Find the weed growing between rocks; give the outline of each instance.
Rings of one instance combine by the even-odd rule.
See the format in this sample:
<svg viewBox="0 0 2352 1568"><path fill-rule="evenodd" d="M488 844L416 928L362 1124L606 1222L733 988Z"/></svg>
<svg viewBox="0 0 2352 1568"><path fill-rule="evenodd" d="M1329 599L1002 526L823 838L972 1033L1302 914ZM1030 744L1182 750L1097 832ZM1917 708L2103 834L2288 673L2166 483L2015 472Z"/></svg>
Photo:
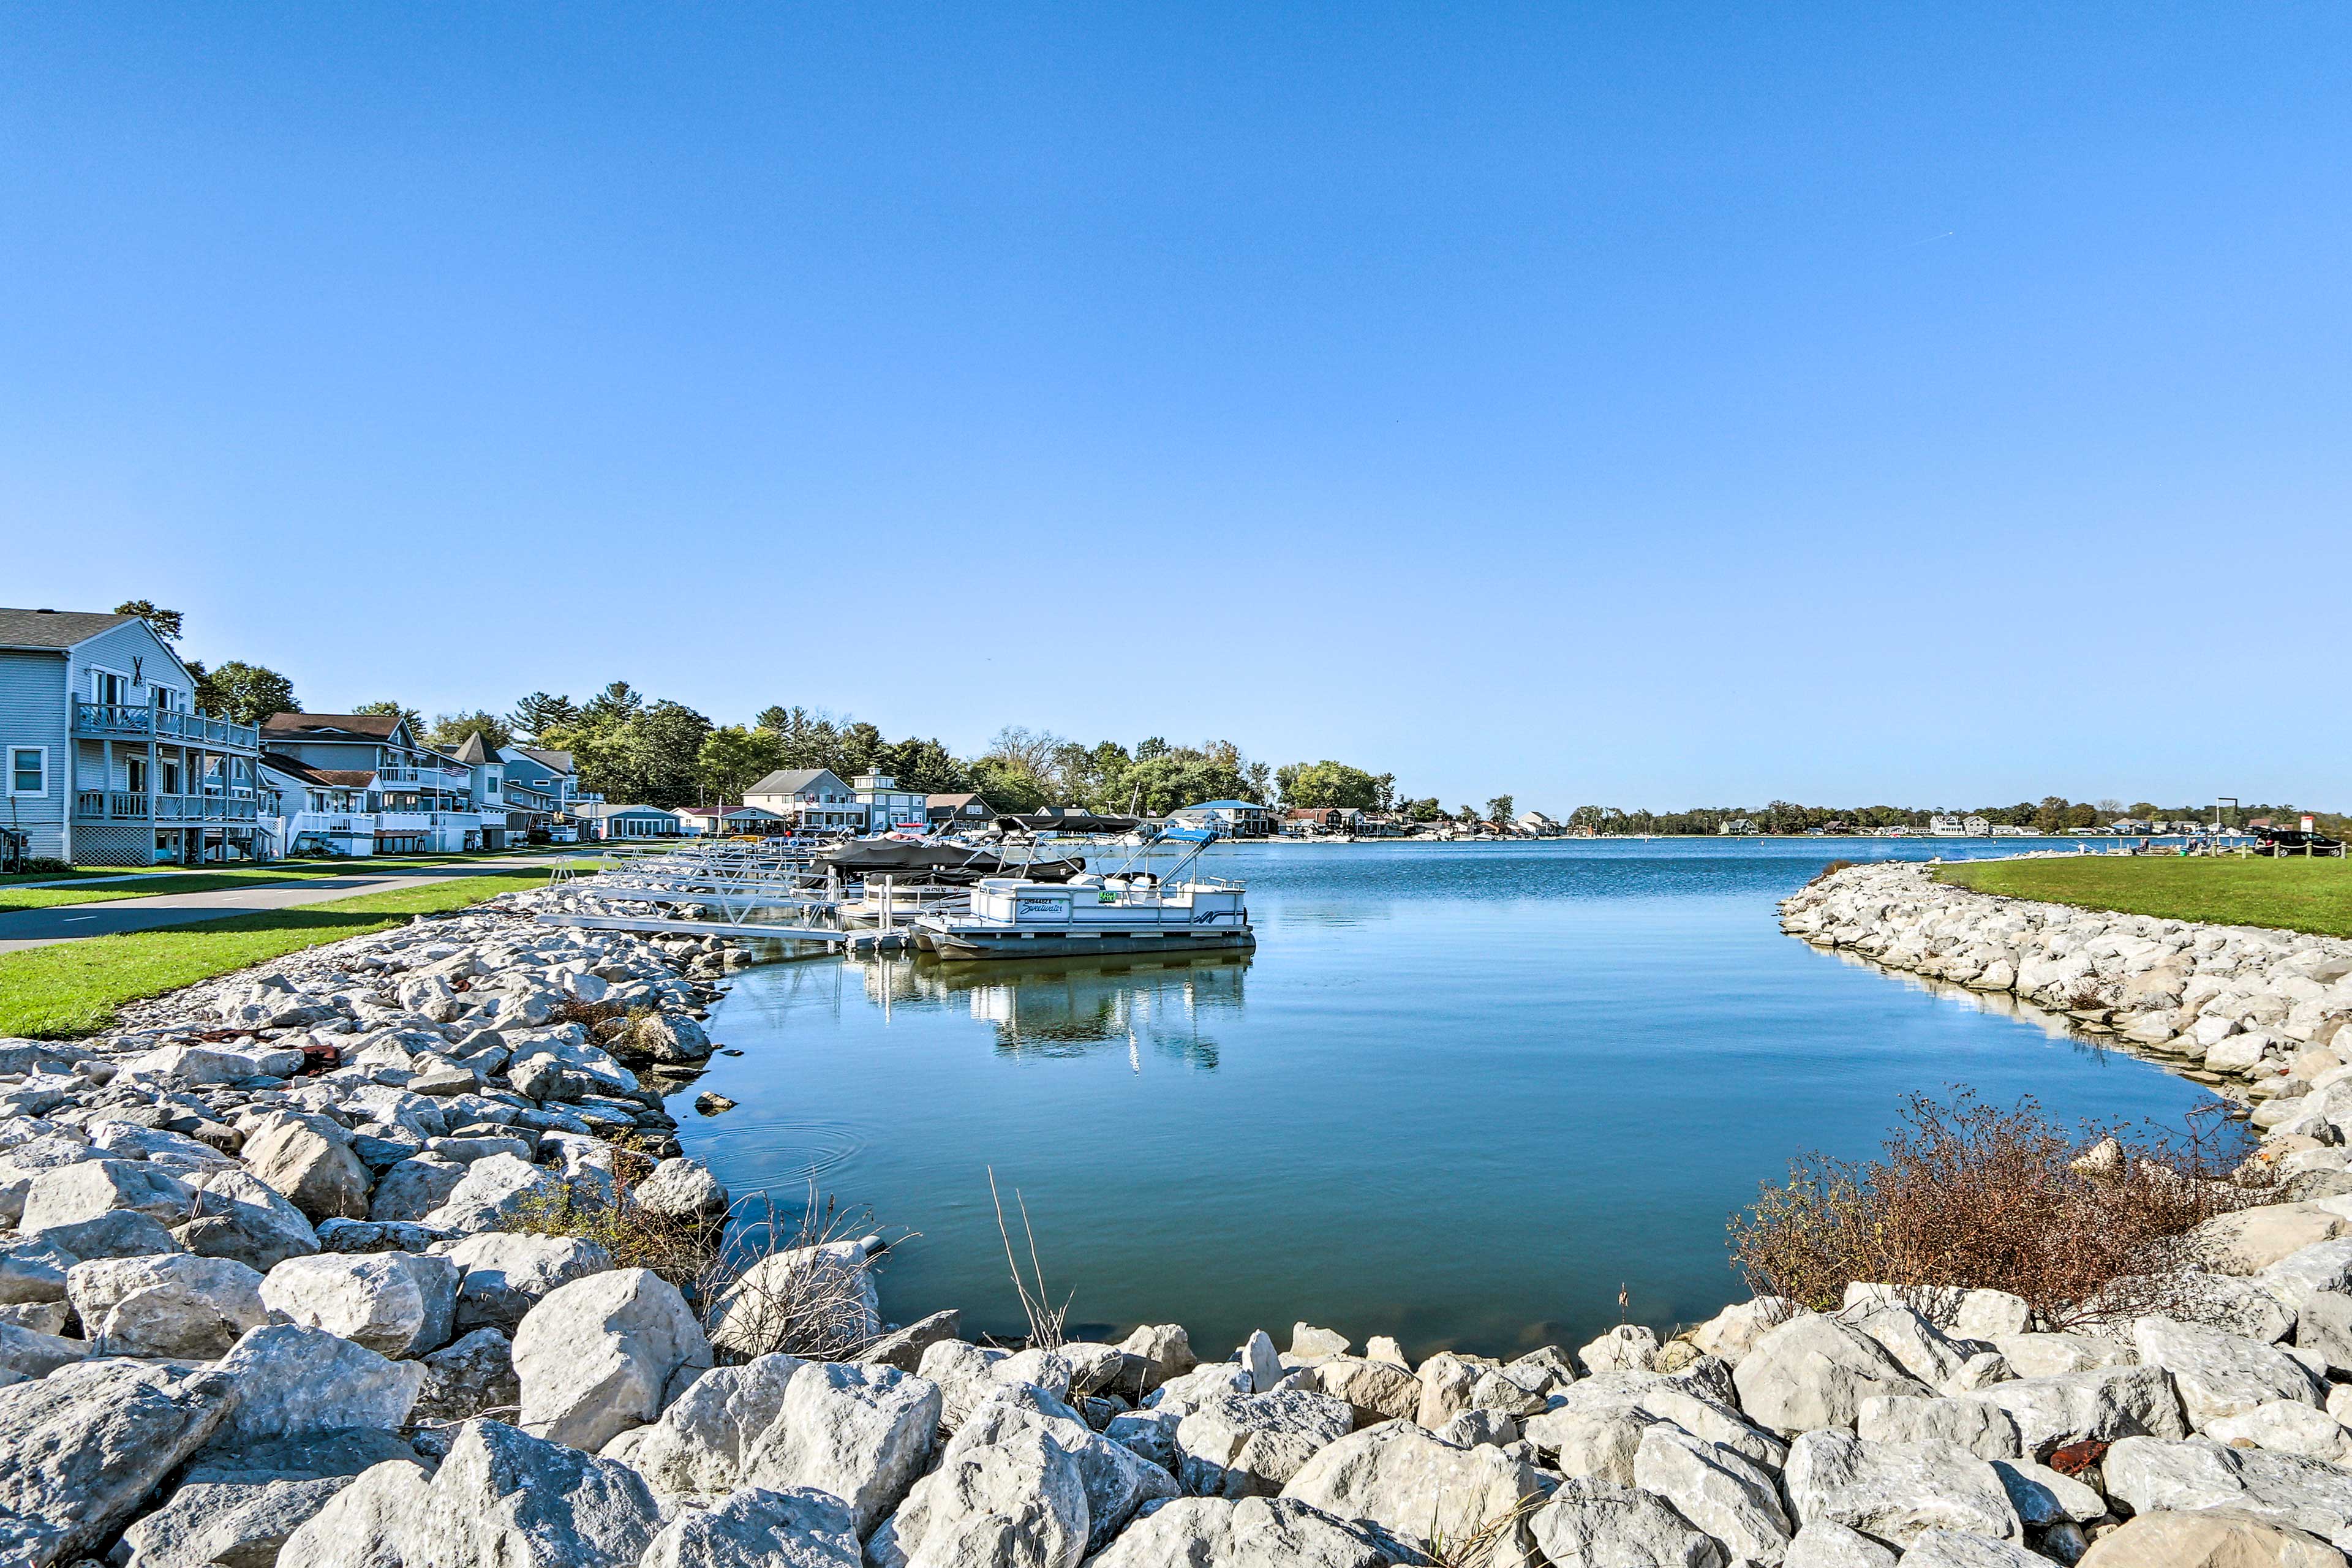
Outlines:
<svg viewBox="0 0 2352 1568"><path fill-rule="evenodd" d="M1022 1215L1030 1263L1030 1274L1025 1275L1015 1255L992 1166L987 1173L992 1199L1011 1274L1030 1328L1029 1347L1053 1351L1066 1342L1066 1324L1074 1292L1057 1307L1051 1303L1023 1194L1016 1189L1016 1205Z"/></svg>
<svg viewBox="0 0 2352 1568"><path fill-rule="evenodd" d="M654 1170L655 1161L625 1141L614 1141L614 1175L608 1190L577 1181L562 1184L550 1193L531 1195L520 1202L500 1228L520 1234L579 1238L600 1245L613 1257L614 1267L646 1268L691 1295L719 1264L721 1248L718 1226L660 1213L633 1201L632 1190Z"/></svg>
<svg viewBox="0 0 2352 1568"><path fill-rule="evenodd" d="M1824 864L1806 886L1810 887L1826 880L1839 872L1853 867L1858 863L1849 859L1834 858Z"/></svg>
<svg viewBox="0 0 2352 1568"><path fill-rule="evenodd" d="M733 1237L688 1295L700 1310L715 1346L749 1359L776 1351L825 1362L851 1359L881 1331L868 1260L887 1249L878 1236L866 1233L873 1216L866 1210L843 1210L811 1184L806 1203L796 1218L785 1218L764 1192L730 1208L727 1226ZM747 1217L757 1204L758 1218Z"/></svg>
<svg viewBox="0 0 2352 1568"><path fill-rule="evenodd" d="M2183 1270L2190 1257L2189 1232L2211 1216L2274 1199L2267 1175L2233 1171L2236 1131L2206 1111L2193 1114L2184 1133L2155 1136L2111 1128L2074 1135L2048 1121L2031 1096L2007 1110L1984 1104L1963 1087L1945 1100L1912 1096L1879 1161L1842 1163L1817 1152L1794 1162L1786 1184L1767 1186L1729 1225L1734 1261L1758 1296L1780 1295L1815 1310L1837 1310L1851 1282L1881 1282L1925 1296L1939 1289L1994 1288L2022 1297L2049 1326L2062 1330L2154 1313L2194 1317L2200 1299Z"/></svg>

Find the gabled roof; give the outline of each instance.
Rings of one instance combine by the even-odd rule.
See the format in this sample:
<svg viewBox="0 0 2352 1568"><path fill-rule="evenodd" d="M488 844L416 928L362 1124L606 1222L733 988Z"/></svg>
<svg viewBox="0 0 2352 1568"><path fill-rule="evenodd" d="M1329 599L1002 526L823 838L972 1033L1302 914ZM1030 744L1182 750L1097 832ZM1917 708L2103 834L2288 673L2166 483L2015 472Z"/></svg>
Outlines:
<svg viewBox="0 0 2352 1568"><path fill-rule="evenodd" d="M807 789L819 778L830 777L845 790L849 787L827 768L773 771L746 788L744 795L785 795L797 794Z"/></svg>
<svg viewBox="0 0 2352 1568"><path fill-rule="evenodd" d="M943 808L959 811L971 805L976 804L993 809L982 795L976 793L943 793L928 795L927 808Z"/></svg>
<svg viewBox="0 0 2352 1568"><path fill-rule="evenodd" d="M575 771L572 754L570 751L547 749L530 746L516 745L502 749L502 753L508 752L519 752L538 764L559 773L569 774Z"/></svg>
<svg viewBox="0 0 2352 1568"><path fill-rule="evenodd" d="M0 647L66 650L100 634L140 617L125 614L61 611L51 609L0 608Z"/></svg>
<svg viewBox="0 0 2352 1568"><path fill-rule="evenodd" d="M320 769L282 754L264 752L257 758L260 765L273 772L289 776L313 786L331 788L366 788L372 784L375 776L373 770Z"/></svg>
<svg viewBox="0 0 2352 1568"><path fill-rule="evenodd" d="M403 721L397 714L320 714L283 712L271 715L260 727L263 738L291 741L347 739L377 742L387 741L398 731Z"/></svg>

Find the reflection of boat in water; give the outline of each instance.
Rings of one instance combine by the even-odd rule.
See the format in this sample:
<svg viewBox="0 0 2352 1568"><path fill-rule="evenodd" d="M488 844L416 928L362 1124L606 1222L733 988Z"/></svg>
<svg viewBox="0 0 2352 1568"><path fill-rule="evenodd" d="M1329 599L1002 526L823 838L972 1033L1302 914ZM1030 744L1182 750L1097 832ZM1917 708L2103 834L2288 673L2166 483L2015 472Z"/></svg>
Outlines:
<svg viewBox="0 0 2352 1568"><path fill-rule="evenodd" d="M1071 960L942 963L925 955L866 962L868 994L887 989L901 1005L927 1004L963 1012L995 1029L998 1050L1013 1055L1059 1058L1094 1054L1108 1046L1179 1058L1197 1067L1215 1068L1219 1049L1205 1031L1219 1016L1236 1016L1243 1010L1250 952L1230 950L1178 956Z"/></svg>
<svg viewBox="0 0 2352 1568"><path fill-rule="evenodd" d="M948 960L1020 959L1127 954L1173 954L1254 946L1242 882L1190 875L1202 852L1216 836L1213 829L1171 826L1154 840L1184 847L1174 865L1163 875L1135 866L1152 846L1147 845L1119 870L1106 876L1078 875L1055 883L1024 877L983 878L973 886L967 912L925 914L913 923L918 946Z"/></svg>

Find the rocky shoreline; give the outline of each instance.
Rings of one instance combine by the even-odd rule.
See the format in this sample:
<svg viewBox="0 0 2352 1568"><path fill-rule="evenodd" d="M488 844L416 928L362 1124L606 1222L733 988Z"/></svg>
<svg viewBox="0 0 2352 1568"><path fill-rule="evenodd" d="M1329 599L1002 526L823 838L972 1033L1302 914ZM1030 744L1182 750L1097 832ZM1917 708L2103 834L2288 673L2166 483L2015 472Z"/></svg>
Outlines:
<svg viewBox="0 0 2352 1568"><path fill-rule="evenodd" d="M874 1237L773 1252L739 1274L678 1284L531 1219L570 1202L693 1230L727 1214L730 1194L677 1148L662 1099L715 1049L698 1021L745 954L718 944L536 926L537 892L301 953L132 1008L113 1034L79 1043L0 1041L0 1564L108 1561L130 1568L1372 1568L1381 1564L1844 1568L2264 1563L2342 1568L2352 1531L2352 1067L2327 1059L2352 993L2304 942L2013 905L1981 910L1902 867L1833 876L1784 907L1791 931L1925 973L2066 1001L2078 1019L2231 1074L2300 1192L2210 1223L2198 1321L2150 1316L2055 1332L2014 1295L1855 1286L1833 1313L1750 1300L1664 1342L1639 1325L1505 1362L1444 1352L1412 1366L1397 1346L1303 1325L1201 1360L1179 1325L1141 1325L1119 1343L1011 1347L966 1342L952 1310L893 1328L877 1309Z"/></svg>

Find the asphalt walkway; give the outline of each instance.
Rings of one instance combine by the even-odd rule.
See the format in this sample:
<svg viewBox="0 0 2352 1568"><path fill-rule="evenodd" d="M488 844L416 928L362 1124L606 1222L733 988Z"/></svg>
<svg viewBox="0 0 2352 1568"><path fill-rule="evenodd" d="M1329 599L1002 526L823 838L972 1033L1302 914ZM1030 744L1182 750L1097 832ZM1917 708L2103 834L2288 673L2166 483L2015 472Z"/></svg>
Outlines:
<svg viewBox="0 0 2352 1568"><path fill-rule="evenodd" d="M465 878L494 871L545 867L543 858L481 859L425 869L372 875L362 870L331 877L307 877L294 883L268 883L117 900L0 912L0 953L92 936L161 928L226 917L256 913L414 887L453 877Z"/></svg>

